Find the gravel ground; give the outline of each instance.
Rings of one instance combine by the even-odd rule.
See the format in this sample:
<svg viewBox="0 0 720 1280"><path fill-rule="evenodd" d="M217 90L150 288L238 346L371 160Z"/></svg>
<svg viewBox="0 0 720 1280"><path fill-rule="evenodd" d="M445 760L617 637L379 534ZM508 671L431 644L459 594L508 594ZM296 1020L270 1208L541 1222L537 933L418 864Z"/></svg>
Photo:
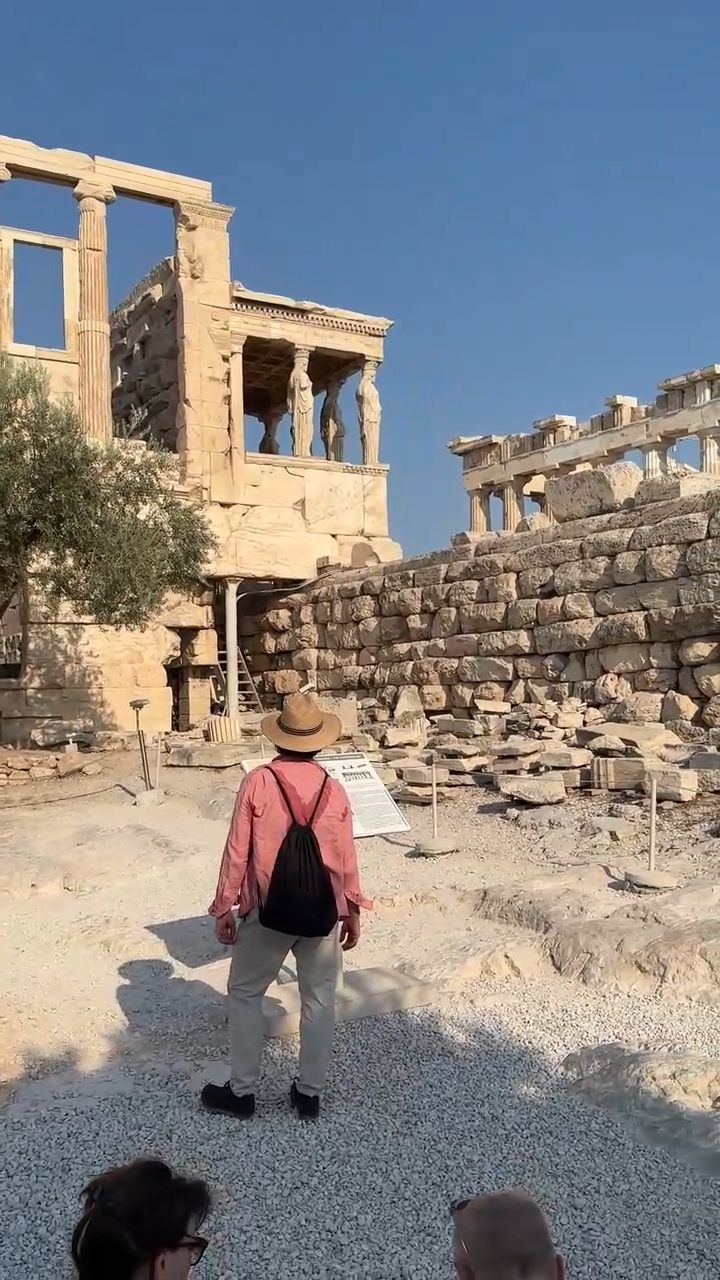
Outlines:
<svg viewBox="0 0 720 1280"><path fill-rule="evenodd" d="M716 1280L718 1184L668 1150L646 1144L637 1130L570 1092L558 1065L568 1052L606 1040L670 1042L720 1056L720 1020L713 1009L599 994L552 977L511 983L474 978L460 991L447 990L426 1010L346 1024L339 1029L330 1096L319 1126L301 1126L288 1111L285 1097L293 1071L294 1043L269 1045L259 1115L245 1127L199 1111L196 1094L203 1078L224 1078L224 960L218 957L201 916L211 896L231 786L187 774L173 803L142 814L116 795L6 813L0 843L0 890L3 894L0 958L5 982L6 1063L20 1082L0 1113L0 1196L3 1206L0 1271L3 1280L56 1280L67 1273L66 1252L78 1192L90 1175L115 1162L152 1152L210 1180L218 1200L202 1274L211 1280L431 1279L451 1276L448 1201L457 1195L519 1183L536 1193L548 1210L575 1280ZM460 835L461 853L441 862L419 862L406 856L412 840L364 841L361 852L367 886L381 901L376 925L369 924L357 964L412 962L432 968L473 927L443 890L521 877L551 855L538 851L537 841L464 794L443 820ZM427 812L407 811L416 834L428 828ZM714 1166L705 1151L702 1168L720 1173L720 1153Z"/></svg>

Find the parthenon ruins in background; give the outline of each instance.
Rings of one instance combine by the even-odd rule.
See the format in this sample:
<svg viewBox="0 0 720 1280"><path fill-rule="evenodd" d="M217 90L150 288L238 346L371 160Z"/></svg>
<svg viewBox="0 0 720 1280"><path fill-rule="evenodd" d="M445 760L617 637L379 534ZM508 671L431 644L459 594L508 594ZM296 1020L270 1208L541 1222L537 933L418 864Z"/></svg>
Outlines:
<svg viewBox="0 0 720 1280"><path fill-rule="evenodd" d="M380 462L381 407L376 381L390 320L252 290L232 281L228 229L233 209L214 200L210 182L0 136L0 190L16 176L69 187L79 207L77 239L0 226L0 348L13 358L38 360L48 373L53 392L74 397L88 437L106 444L117 437L136 449L155 439L178 454L184 492L202 503L219 546L194 600L172 600L144 635L99 627L81 621L48 620L29 602L16 601L0 623L0 720L4 740L25 740L32 729L60 718L114 730L132 726L131 698L147 698L147 728L189 727L209 714L213 673L227 666L227 703L232 711L238 703L238 603L258 588L289 587L315 576L323 562L357 567L397 559L401 548L388 536L387 467ZM110 314L108 291L108 209L119 195L167 206L174 212L175 248ZM14 247L27 244L58 250L62 256L64 343L58 350L16 342L13 312ZM344 383L355 380L356 423L345 425L339 399ZM288 413L292 452L283 456L277 430ZM358 464L345 460L351 431L358 432Z"/></svg>
<svg viewBox="0 0 720 1280"><path fill-rule="evenodd" d="M557 414L534 421L532 433L453 438L447 447L462 460L463 480L470 499L469 531L480 534L491 531L491 497L498 496L502 502L502 529L513 533L524 514L524 497L532 498L551 520L553 514L545 499L546 479L621 460L628 452L642 452L646 479L667 472L669 450L685 437L698 437L702 473L720 477L720 365L716 364L661 381L655 404L639 404L635 397L615 395L607 398L605 410L584 423L577 423L576 418Z"/></svg>

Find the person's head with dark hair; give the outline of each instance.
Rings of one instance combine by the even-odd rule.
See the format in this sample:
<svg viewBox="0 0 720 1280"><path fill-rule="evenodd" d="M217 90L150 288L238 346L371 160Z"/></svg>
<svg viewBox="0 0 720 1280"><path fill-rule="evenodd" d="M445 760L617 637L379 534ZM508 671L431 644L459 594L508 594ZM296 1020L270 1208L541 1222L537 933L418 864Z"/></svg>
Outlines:
<svg viewBox="0 0 720 1280"><path fill-rule="evenodd" d="M84 1212L73 1233L72 1256L80 1280L187 1280L191 1269L203 1256L208 1242L197 1234L211 1208L210 1192L203 1180L190 1180L176 1174L161 1160L147 1159L113 1169L92 1180L82 1193Z"/></svg>

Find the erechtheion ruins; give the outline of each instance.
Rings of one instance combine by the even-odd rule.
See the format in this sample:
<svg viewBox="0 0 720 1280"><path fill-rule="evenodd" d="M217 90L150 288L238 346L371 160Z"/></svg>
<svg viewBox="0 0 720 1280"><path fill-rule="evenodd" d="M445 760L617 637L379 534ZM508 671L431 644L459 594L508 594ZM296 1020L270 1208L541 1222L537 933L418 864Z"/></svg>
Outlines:
<svg viewBox="0 0 720 1280"><path fill-rule="evenodd" d="M118 436L134 449L156 439L179 455L184 489L204 504L219 547L194 600L170 600L156 623L143 634L101 628L79 620L49 620L32 605L15 604L0 624L0 708L4 740L24 740L35 727L57 720L90 721L95 728L119 729L132 726L131 698L145 698L147 728L189 727L209 714L219 647L228 649L227 703L232 710L238 699L234 652L239 601L256 588L288 587L314 577L323 563L359 566L397 559L401 548L388 537L387 468L379 462L381 406L375 380L390 320L248 290L231 278L228 227L233 209L214 200L211 183L0 136L0 185L20 176L70 187L79 209L77 240L0 226L0 348L19 359L37 358L47 371L54 391L75 397L88 437L105 443ZM175 211L175 250L110 314L108 295L108 209L118 194L161 204ZM54 248L62 253L64 348L34 348L15 341L13 315L13 258L18 243ZM347 435L338 399L344 382L355 376L361 465L343 460ZM290 414L291 455L283 456L276 435L285 413ZM323 396L316 433L315 407Z"/></svg>

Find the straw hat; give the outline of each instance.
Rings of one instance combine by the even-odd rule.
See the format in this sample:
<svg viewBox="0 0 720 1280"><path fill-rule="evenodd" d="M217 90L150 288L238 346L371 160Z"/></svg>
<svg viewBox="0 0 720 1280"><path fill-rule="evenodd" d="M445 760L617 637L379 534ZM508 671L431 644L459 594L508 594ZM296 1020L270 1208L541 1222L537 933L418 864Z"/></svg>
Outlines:
<svg viewBox="0 0 720 1280"><path fill-rule="evenodd" d="M282 712L265 716L260 725L264 735L280 748L300 753L308 753L318 751L329 746L340 738L341 722L336 715L322 711L315 700L309 694L298 694L287 697Z"/></svg>

